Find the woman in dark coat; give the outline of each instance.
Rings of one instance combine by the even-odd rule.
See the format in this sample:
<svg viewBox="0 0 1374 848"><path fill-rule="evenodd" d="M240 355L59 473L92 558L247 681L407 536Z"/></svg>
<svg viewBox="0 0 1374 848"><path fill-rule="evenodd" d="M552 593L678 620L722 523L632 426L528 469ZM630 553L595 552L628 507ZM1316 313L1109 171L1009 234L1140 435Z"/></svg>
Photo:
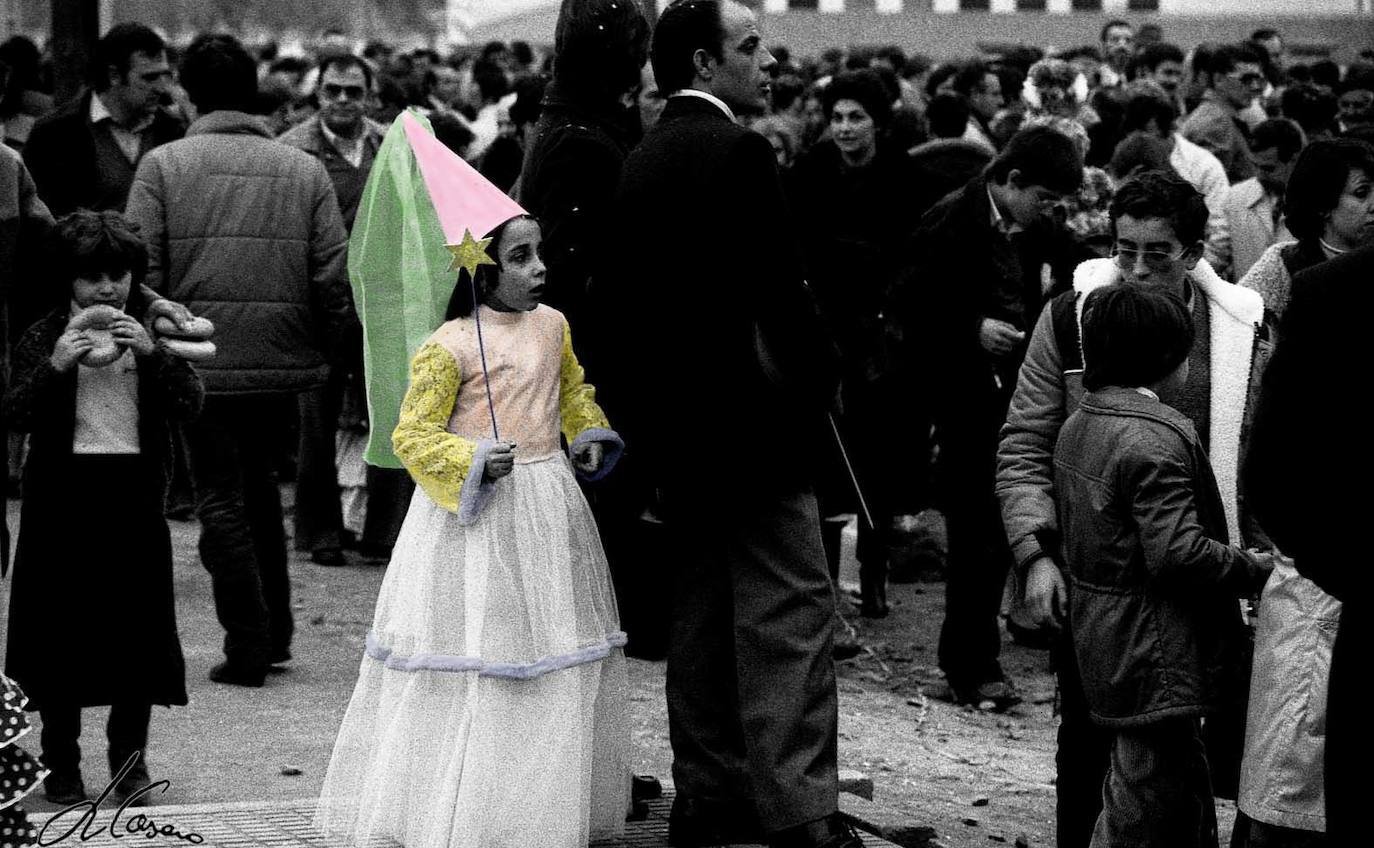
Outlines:
<svg viewBox="0 0 1374 848"><path fill-rule="evenodd" d="M813 145L797 160L787 178L789 201L805 253L808 278L842 354L844 415L840 427L869 512L863 515L841 459L837 456L822 490L822 513L860 512L858 553L861 569L863 615L878 617L887 614L885 595L888 539L893 515L917 512L928 446L918 427L898 426L893 419L897 406L889 402L882 309L898 268L898 249L916 225L919 210L914 204L917 171L904 150L888 146L883 133L891 121L894 96L875 71L863 70L838 74L823 92L823 105L830 122L831 138ZM828 552L834 561L838 541L831 524ZM833 443L833 435L824 434L825 444Z"/></svg>
<svg viewBox="0 0 1374 848"><path fill-rule="evenodd" d="M146 746L151 704L185 705L184 664L175 621L170 534L162 513L170 422L193 419L203 401L200 380L190 366L153 342L141 324L146 305L139 287L147 262L143 243L119 214L81 211L65 217L54 230L55 278L72 287L72 307L56 310L29 328L19 343L4 407L10 430L30 433L9 623L6 673L20 684L30 699L27 709L41 712L43 761L52 771L44 786L49 800L69 805L86 797L79 764L80 709L111 704L109 725L111 777ZM99 368L81 364L95 332L69 326L91 306L124 310L108 332L126 348L117 359ZM139 760L114 787L121 802L150 783L145 764Z"/></svg>

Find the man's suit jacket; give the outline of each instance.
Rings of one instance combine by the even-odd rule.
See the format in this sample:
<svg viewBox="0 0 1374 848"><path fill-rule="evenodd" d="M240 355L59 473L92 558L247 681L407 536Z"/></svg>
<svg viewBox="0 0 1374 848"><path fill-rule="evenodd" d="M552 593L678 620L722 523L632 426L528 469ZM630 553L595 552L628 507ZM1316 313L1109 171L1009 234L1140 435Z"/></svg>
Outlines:
<svg viewBox="0 0 1374 848"><path fill-rule="evenodd" d="M838 358L803 279L802 264L770 145L761 135L737 126L715 105L698 97L672 96L658 122L626 159L613 208L613 223L601 237L611 240L612 269L605 286L592 285L601 316L614 323L598 336L615 341L613 364L602 386L615 407L627 411L615 424L626 436L628 448L645 456L660 488L682 492L716 488L715 497L769 489L795 491L809 482L819 452L810 435L838 389Z"/></svg>
<svg viewBox="0 0 1374 848"><path fill-rule="evenodd" d="M100 173L95 132L89 118L92 92L88 90L36 124L25 147L24 159L38 187L39 194L55 216L64 215L78 208L123 210L137 164L128 165L127 173L118 176ZM185 130L181 123L159 109L152 123L150 136L141 153L184 136Z"/></svg>
<svg viewBox="0 0 1374 848"><path fill-rule="evenodd" d="M1264 189L1255 177L1230 186L1223 206L1230 247L1229 256L1221 258L1230 260L1227 278L1238 283L1269 247L1277 242L1293 240L1283 223L1276 229L1274 221L1275 201Z"/></svg>

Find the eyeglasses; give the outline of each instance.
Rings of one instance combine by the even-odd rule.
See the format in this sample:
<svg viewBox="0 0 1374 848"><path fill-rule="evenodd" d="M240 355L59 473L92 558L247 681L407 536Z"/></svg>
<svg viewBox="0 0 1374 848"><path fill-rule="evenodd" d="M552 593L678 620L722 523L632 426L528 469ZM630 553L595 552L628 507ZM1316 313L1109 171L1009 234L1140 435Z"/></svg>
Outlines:
<svg viewBox="0 0 1374 848"><path fill-rule="evenodd" d="M322 84L320 91L324 98L330 100L337 100L341 96L350 101L359 101L363 99L366 93L364 86L350 85L345 86L331 83Z"/></svg>
<svg viewBox="0 0 1374 848"><path fill-rule="evenodd" d="M1187 252L1186 248L1182 249L1177 255L1162 251L1147 250L1143 251L1133 248L1126 248L1118 245L1112 247L1112 256L1119 267L1129 270L1134 267L1139 259L1143 258L1148 267L1163 267L1172 262L1180 260Z"/></svg>

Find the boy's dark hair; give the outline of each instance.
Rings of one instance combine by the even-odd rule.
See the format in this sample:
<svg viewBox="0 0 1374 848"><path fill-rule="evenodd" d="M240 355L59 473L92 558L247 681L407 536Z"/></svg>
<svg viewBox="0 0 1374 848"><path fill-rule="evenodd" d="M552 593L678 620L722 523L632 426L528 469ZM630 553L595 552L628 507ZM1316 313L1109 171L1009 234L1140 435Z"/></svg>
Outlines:
<svg viewBox="0 0 1374 848"><path fill-rule="evenodd" d="M1151 93L1141 93L1132 97L1126 104L1122 126L1122 131L1127 134L1145 130L1150 123L1154 121L1164 137L1172 135L1178 116L1176 107L1166 99Z"/></svg>
<svg viewBox="0 0 1374 848"><path fill-rule="evenodd" d="M1374 179L1374 148L1369 143L1351 138L1313 141L1300 153L1291 173L1284 199L1285 220L1289 230L1299 241L1314 242L1323 234L1325 220L1342 195L1352 170L1362 171L1369 179Z"/></svg>
<svg viewBox="0 0 1374 848"><path fill-rule="evenodd" d="M1305 141L1302 130L1294 121L1287 118L1275 118L1266 120L1257 125L1251 133L1250 146L1253 153L1277 148L1279 160L1283 162L1290 162L1302 149Z"/></svg>
<svg viewBox="0 0 1374 848"><path fill-rule="evenodd" d="M1170 61L1182 65L1185 60L1185 53L1176 45L1164 42L1159 42L1146 45L1136 54L1135 63L1137 72L1141 71L1154 72L1160 64Z"/></svg>
<svg viewBox="0 0 1374 848"><path fill-rule="evenodd" d="M154 58L165 51L165 41L147 26L136 23L124 23L112 27L96 44L88 69L88 84L97 92L105 92L110 86L108 69L113 66L122 78L129 72L133 54L141 53Z"/></svg>
<svg viewBox="0 0 1374 848"><path fill-rule="evenodd" d="M237 39L228 34L210 34L197 37L188 48L181 62L180 81L201 116L219 110L251 111L257 95L257 73L255 63Z"/></svg>
<svg viewBox="0 0 1374 848"><path fill-rule="evenodd" d="M1108 210L1114 228L1121 217L1128 216L1138 219L1160 219L1169 221L1176 237L1183 246L1190 247L1204 240L1209 213L1202 196L1190 183L1175 173L1163 171L1147 171L1131 178L1119 186Z"/></svg>
<svg viewBox="0 0 1374 848"><path fill-rule="evenodd" d="M980 59L970 59L960 64L953 75L951 86L954 91L966 97L971 96L974 90L983 86L988 75L993 73L992 69Z"/></svg>
<svg viewBox="0 0 1374 848"><path fill-rule="evenodd" d="M1338 99L1331 90L1308 82L1298 82L1287 87L1281 96L1281 109L1284 116L1293 120L1307 133L1334 132L1338 113Z"/></svg>
<svg viewBox="0 0 1374 848"><path fill-rule="evenodd" d="M970 117L970 109L966 98L954 92L941 92L931 100L927 110L927 118L931 134L937 138L956 139L962 137L967 128L967 124Z"/></svg>
<svg viewBox="0 0 1374 848"><path fill-rule="evenodd" d="M446 308L444 320L447 321L472 315L476 305L473 298L473 281L475 279L478 300L498 284L501 268L500 263L500 247L505 230L512 221L519 219L534 219L527 215L519 215L505 221L490 232L488 236L491 241L486 253L496 264L492 265L484 264L477 267L475 277L470 278L466 269L459 269L457 281Z"/></svg>
<svg viewBox="0 0 1374 848"><path fill-rule="evenodd" d="M1193 321L1183 301L1174 294L1153 291L1126 284L1113 284L1093 290L1085 297L1082 321L1082 340L1084 364L1083 385L1088 391L1098 391L1109 386L1130 388L1151 386L1166 378L1188 359L1194 340Z"/></svg>
<svg viewBox="0 0 1374 848"><path fill-rule="evenodd" d="M365 86L368 91L372 91L374 80L374 72L372 67L368 62L357 56L349 53L338 53L329 55L321 59L318 71L317 87L327 71L332 68L337 68L345 70L351 67L356 67L362 70L365 80Z"/></svg>
<svg viewBox="0 0 1374 848"><path fill-rule="evenodd" d="M79 278L98 279L103 273L117 278L129 273L135 290L146 277L148 260L146 243L137 233L137 227L118 212L80 209L57 220L51 232L49 245L56 282L69 289L72 282Z"/></svg>
<svg viewBox="0 0 1374 848"><path fill-rule="evenodd" d="M999 184L1005 184L1011 171L1019 171L1021 188L1036 185L1063 194L1075 192L1083 185L1083 160L1073 139L1056 129L1046 126L1037 126L1019 131L1012 137L1003 151L988 167L987 173L990 181Z"/></svg>
<svg viewBox="0 0 1374 848"><path fill-rule="evenodd" d="M725 32L722 17L722 0L674 0L661 14L654 28L650 53L655 78L660 90L665 96L689 87L696 76L692 55L699 49L718 59L723 58Z"/></svg>
<svg viewBox="0 0 1374 848"><path fill-rule="evenodd" d="M862 69L838 74L822 92L822 103L825 116L829 119L831 111L839 100L847 99L858 102L880 128L888 126L892 117L892 98L876 70Z"/></svg>
<svg viewBox="0 0 1374 848"><path fill-rule="evenodd" d="M1213 74L1225 74L1231 72L1237 63L1252 63L1258 65L1262 68L1268 64L1267 56L1261 55L1259 48L1249 43L1222 45L1212 52L1207 64L1207 70Z"/></svg>

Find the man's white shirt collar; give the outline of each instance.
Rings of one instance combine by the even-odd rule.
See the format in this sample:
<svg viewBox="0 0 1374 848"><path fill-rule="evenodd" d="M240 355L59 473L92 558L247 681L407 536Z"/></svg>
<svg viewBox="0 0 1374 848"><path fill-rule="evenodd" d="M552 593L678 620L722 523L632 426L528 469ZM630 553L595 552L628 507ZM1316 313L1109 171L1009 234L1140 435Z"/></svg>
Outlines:
<svg viewBox="0 0 1374 848"><path fill-rule="evenodd" d="M669 97L687 96L701 98L715 105L733 122L737 122L737 117L730 107L723 101L710 93L695 89L682 89L674 93Z"/></svg>

